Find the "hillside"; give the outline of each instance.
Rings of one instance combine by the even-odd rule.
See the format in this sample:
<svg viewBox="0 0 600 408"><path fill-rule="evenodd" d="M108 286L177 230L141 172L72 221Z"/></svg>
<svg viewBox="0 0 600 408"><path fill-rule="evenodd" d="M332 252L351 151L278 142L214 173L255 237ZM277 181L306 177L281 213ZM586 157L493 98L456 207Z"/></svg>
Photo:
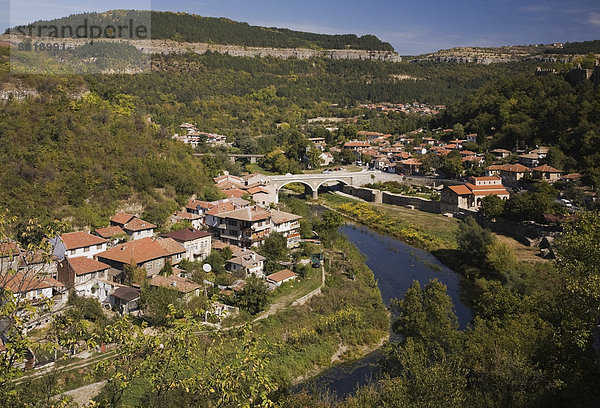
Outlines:
<svg viewBox="0 0 600 408"><path fill-rule="evenodd" d="M593 41L575 42L563 44L558 43L552 44L542 44L506 46L498 47L457 47L449 49L440 50L436 52L417 56L412 60L415 62L432 61L437 62L458 62L460 63L471 62L483 64L513 62L517 61L528 60L555 62L568 62L572 60L575 55L587 54L591 52L596 54L600 53L600 40Z"/></svg>
<svg viewBox="0 0 600 408"><path fill-rule="evenodd" d="M359 37L353 34L332 35L302 32L281 28L253 26L246 23L238 22L223 18L205 17L184 13L150 11L151 38L175 40L180 42L197 43L203 43L257 47L324 49L343 49L393 51L393 47L389 43L383 42L373 35L366 35ZM146 21L149 13L145 11L123 10L113 10L102 13L90 13L76 14L53 20L36 21L31 24L36 27L54 25L59 26L68 25L74 27L78 26L84 19L88 20L89 25L95 24L103 27L113 24L125 24L131 19L135 21Z"/></svg>

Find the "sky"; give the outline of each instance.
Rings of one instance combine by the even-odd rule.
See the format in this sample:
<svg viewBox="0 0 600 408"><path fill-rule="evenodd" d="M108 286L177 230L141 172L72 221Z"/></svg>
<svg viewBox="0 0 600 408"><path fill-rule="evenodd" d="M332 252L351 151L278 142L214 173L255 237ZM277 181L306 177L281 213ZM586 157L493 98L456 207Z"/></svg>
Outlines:
<svg viewBox="0 0 600 408"><path fill-rule="evenodd" d="M225 17L250 24L330 34L374 34L384 41L391 43L400 55L415 55L460 46L498 46L580 41L600 39L600 0L537 0L528 2L513 0L424 0L418 1L390 0L386 1L378 0L245 0L156 0L152 1L138 0L125 2L114 0L57 0L49 2L42 0L0 0L0 26L2 32L9 26L24 24L41 19L50 19L85 11L104 11L112 9L135 9L169 11L183 11L204 16Z"/></svg>

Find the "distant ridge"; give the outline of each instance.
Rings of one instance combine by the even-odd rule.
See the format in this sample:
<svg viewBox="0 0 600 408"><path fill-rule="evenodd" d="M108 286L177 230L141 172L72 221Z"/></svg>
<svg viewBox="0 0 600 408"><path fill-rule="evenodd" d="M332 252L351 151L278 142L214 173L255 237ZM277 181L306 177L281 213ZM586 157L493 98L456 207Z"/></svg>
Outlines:
<svg viewBox="0 0 600 408"><path fill-rule="evenodd" d="M205 17L181 12L168 12L150 11L152 39L172 40L190 43L202 43L256 47L291 48L322 49L344 49L394 52L392 45L382 41L374 35L337 34L333 35L312 33L297 31L281 28L254 26L224 18ZM84 18L88 20L90 24L97 24L102 26L134 20L138 20L148 15L148 11L124 10L113 10L101 13L86 13L76 14L57 19L36 21L31 24L38 26L47 25L66 25L77 26Z"/></svg>

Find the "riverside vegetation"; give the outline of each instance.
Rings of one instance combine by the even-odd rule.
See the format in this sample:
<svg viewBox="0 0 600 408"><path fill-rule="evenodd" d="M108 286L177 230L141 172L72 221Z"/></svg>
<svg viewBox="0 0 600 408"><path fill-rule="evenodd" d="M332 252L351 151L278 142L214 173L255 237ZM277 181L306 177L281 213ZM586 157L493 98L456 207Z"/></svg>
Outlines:
<svg viewBox="0 0 600 408"><path fill-rule="evenodd" d="M156 70L149 75L21 76L9 73L8 48L0 47L2 90L21 89L33 91L30 98L9 97L0 104L0 156L5 164L0 170L0 204L19 218L8 223L0 222L2 236L14 236L31 249L45 245L44 235L57 218L69 228L101 226L117 206L134 205L143 209L145 219L161 223L192 194L204 199L220 198L209 179L228 165L216 159L195 159L192 149L169 140L181 122L192 121L202 130L225 133L238 151L268 154L264 163L278 173L298 168L309 136L323 135L329 143L354 138L358 129L402 133L420 126L461 125L485 138L481 146L555 142L564 155L552 154L567 169L582 167L597 188L597 90L588 83L570 84L560 77L533 78L534 62L486 66L427 63L383 63L371 61L288 60L237 58L220 54L155 56ZM65 316L56 337L38 339L48 352L69 353L76 339L93 349L101 340L117 345L113 360L101 362L88 380L109 379L95 406L213 406L466 407L521 407L598 406L600 384L593 338L597 337L600 215L586 212L567 225L557 247L560 261L540 267L527 267L470 220L458 226L431 225L393 221L390 232L446 257L479 288L473 301L475 319L467 329L459 331L449 298L439 282L416 284L394 306L399 317L392 328L404 338L386 346L385 378L338 404L316 394L288 395L285 390L297 377L330 364L332 356L344 346L349 347L348 359L358 355L363 346L376 344L387 332L389 321L374 279L357 250L335 232L336 216L328 215L320 235L328 256L325 294L296 309L285 310L253 326L213 333L205 331L193 312L169 308L164 316L168 324L151 328L127 318L106 322L90 310ZM60 371L36 380L14 383L20 372L11 362L23 356L34 341L15 326L14 340L0 356L0 401L6 406L64 406L64 401L50 397L66 387ZM357 107L360 102L377 101L447 103L461 99L488 81L513 76L488 85L435 120L402 114L381 115ZM381 227L391 215L358 204L332 203ZM307 123L308 117L335 116L350 120L333 133ZM20 323L36 314L31 307L3 301L1 311ZM396 81L396 74L412 75L419 80Z"/></svg>

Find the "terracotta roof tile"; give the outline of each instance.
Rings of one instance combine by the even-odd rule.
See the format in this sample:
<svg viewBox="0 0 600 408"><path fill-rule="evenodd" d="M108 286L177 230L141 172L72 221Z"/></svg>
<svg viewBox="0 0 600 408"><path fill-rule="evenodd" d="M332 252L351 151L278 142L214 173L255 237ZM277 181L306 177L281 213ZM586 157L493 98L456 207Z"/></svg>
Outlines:
<svg viewBox="0 0 600 408"><path fill-rule="evenodd" d="M65 246L67 250L69 250L91 246L96 245L100 245L107 242L106 240L83 231L76 231L78 232L66 233L61 235L60 237Z"/></svg>
<svg viewBox="0 0 600 408"><path fill-rule="evenodd" d="M132 262L139 264L152 260L166 257L172 255L160 245L152 239L150 237L128 242L117 246L113 248L98 254L97 257L100 260L105 259L115 261L124 264L128 264Z"/></svg>
<svg viewBox="0 0 600 408"><path fill-rule="evenodd" d="M169 232L162 235L164 237L168 237L181 242L190 241L210 236L212 235L208 232L190 228L186 228L181 230Z"/></svg>
<svg viewBox="0 0 600 408"><path fill-rule="evenodd" d="M114 215L110 220L112 222L118 224L123 225L127 223L135 216L127 213L119 212Z"/></svg>
<svg viewBox="0 0 600 408"><path fill-rule="evenodd" d="M267 275L267 279L276 282L281 282L287 279L293 278L298 276L297 274L293 272L288 269L284 269L282 270L268 276Z"/></svg>
<svg viewBox="0 0 600 408"><path fill-rule="evenodd" d="M167 277L159 275L155 275L150 281L149 284L152 286L156 286L163 287L176 290L184 294L188 293L193 292L201 288L201 286L187 279L180 277L176 275L172 275Z"/></svg>
<svg viewBox="0 0 600 408"><path fill-rule="evenodd" d="M147 230L156 228L156 225L155 225L151 223L135 217L133 219L123 226L123 229L127 231L131 231L133 232Z"/></svg>
<svg viewBox="0 0 600 408"><path fill-rule="evenodd" d="M539 166L532 169L534 171L552 173L561 173L561 171L546 164Z"/></svg>
<svg viewBox="0 0 600 408"><path fill-rule="evenodd" d="M96 230L95 233L101 237L106 239L114 237L118 235L122 235L126 234L124 230L119 226L110 226L112 227L101 228Z"/></svg>
<svg viewBox="0 0 600 408"><path fill-rule="evenodd" d="M110 266L96 260L83 257L78 257L76 258L67 258L62 262L67 262L73 270L77 275L81 275L94 272L101 271L108 269Z"/></svg>

